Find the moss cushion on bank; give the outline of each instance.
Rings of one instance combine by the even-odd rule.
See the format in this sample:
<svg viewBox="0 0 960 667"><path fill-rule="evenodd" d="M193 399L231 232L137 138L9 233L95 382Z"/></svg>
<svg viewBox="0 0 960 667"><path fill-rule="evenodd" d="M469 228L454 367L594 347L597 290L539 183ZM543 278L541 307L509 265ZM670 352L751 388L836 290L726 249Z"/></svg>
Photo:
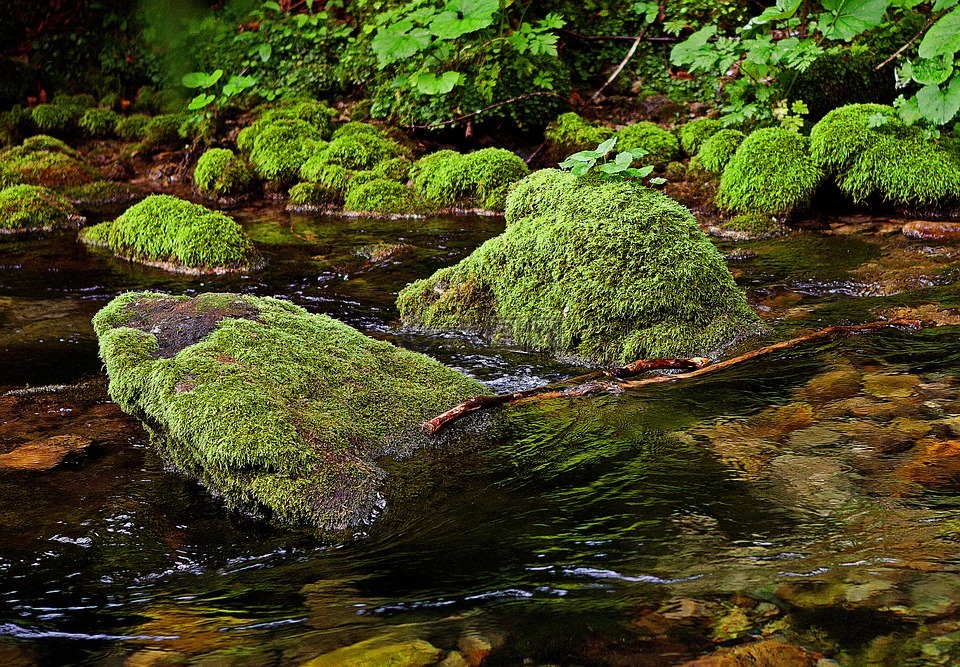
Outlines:
<svg viewBox="0 0 960 667"><path fill-rule="evenodd" d="M509 339L529 348L556 352L602 363L620 363L646 357L712 355L733 342L763 329L716 249L704 235L687 209L660 193L633 182L593 180L554 170L540 170L520 182L507 198L507 231L487 242L461 262L404 288L397 301L404 323L417 327L479 331L491 337Z"/></svg>
<svg viewBox="0 0 960 667"><path fill-rule="evenodd" d="M128 209L117 219L99 224L81 231L80 239L91 245L106 247L120 257L177 271L195 273L217 273L249 270L261 264L259 255L238 223L226 215L169 195L152 195Z"/></svg>
<svg viewBox="0 0 960 667"><path fill-rule="evenodd" d="M74 226L82 220L73 206L69 201L44 187L29 185L19 185L0 190L0 234L29 231L49 230Z"/></svg>
<svg viewBox="0 0 960 667"><path fill-rule="evenodd" d="M180 472L193 476L232 506L259 512L281 522L312 525L324 529L343 529L369 520L384 502L379 492L386 474L374 462L381 456L406 454L425 442L419 428L421 422L475 395L487 393L483 386L427 357L369 337L330 317L313 314L282 300L229 294L202 294L193 298L141 292L120 295L95 316L93 322L110 381L110 396L126 411L141 419L163 457Z"/></svg>

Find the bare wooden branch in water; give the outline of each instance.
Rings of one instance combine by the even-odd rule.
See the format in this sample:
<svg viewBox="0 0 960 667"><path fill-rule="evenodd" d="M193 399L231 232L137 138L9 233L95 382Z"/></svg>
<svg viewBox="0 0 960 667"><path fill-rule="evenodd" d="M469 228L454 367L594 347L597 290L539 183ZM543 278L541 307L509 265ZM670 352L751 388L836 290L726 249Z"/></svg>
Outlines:
<svg viewBox="0 0 960 667"><path fill-rule="evenodd" d="M918 319L897 318L889 320L849 326L832 326L784 341L765 346L714 364L704 357L637 360L623 367L599 371L540 387L507 394L474 397L425 422L421 428L427 435L434 435L447 425L473 412L498 406L551 398L581 396L603 392L616 394L626 390L641 388L650 385L689 379L720 371L756 358L802 345L892 327L922 328L925 323ZM638 380L624 380L652 370L688 370L689 372L668 375L662 374ZM597 381L605 377L611 380Z"/></svg>

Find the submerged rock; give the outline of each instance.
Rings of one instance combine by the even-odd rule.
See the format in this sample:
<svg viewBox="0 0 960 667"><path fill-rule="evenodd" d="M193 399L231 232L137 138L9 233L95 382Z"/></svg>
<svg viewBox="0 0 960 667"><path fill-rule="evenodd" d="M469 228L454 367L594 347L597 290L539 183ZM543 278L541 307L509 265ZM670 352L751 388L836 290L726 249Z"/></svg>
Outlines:
<svg viewBox="0 0 960 667"><path fill-rule="evenodd" d="M950 222L917 220L913 220L904 224L902 228L902 233L909 238L921 240L946 241L954 241L960 239L960 223Z"/></svg>
<svg viewBox="0 0 960 667"><path fill-rule="evenodd" d="M554 170L542 170L521 181L508 197L506 215L507 229L459 263L404 288L397 302L405 324L433 329L474 330L497 339L507 339L529 348L552 351L601 363L626 362L642 357L711 356L733 343L763 330L759 319L749 306L717 250L703 234L688 209L658 192L628 181L597 182Z"/></svg>
<svg viewBox="0 0 960 667"><path fill-rule="evenodd" d="M141 419L164 458L176 469L198 479L232 506L255 510L282 522L313 525L323 529L343 529L370 520L383 502L379 490L386 475L375 463L381 456L406 454L426 442L418 429L422 421L470 397L487 392L483 386L429 358L365 336L350 327L324 315L315 315L282 300L227 294L203 294L193 298L143 292L123 294L98 313L93 322L110 379L110 393L123 409Z"/></svg>
<svg viewBox="0 0 960 667"><path fill-rule="evenodd" d="M320 656L303 664L302 667L425 667L438 664L444 652L423 640L404 640L386 636L363 641Z"/></svg>
<svg viewBox="0 0 960 667"><path fill-rule="evenodd" d="M0 456L0 469L27 471L39 471L51 469L66 460L69 456L83 452L91 443L90 439L74 435L61 435L43 438L32 441Z"/></svg>
<svg viewBox="0 0 960 667"><path fill-rule="evenodd" d="M152 195L128 209L117 219L99 224L84 230L80 236L81 240L90 245L108 248L116 255L125 259L184 273L220 273L251 270L261 265L260 257L240 225L230 217L197 204L168 195Z"/></svg>

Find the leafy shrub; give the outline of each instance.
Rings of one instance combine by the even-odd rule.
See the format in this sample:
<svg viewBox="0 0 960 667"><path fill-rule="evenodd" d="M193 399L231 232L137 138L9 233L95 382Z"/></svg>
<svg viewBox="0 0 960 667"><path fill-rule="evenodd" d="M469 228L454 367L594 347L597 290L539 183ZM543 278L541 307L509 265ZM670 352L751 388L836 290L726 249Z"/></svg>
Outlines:
<svg viewBox="0 0 960 667"><path fill-rule="evenodd" d="M680 145L688 155L693 156L697 154L704 141L717 132L723 127L720 121L707 118L701 118L690 121L679 128Z"/></svg>
<svg viewBox="0 0 960 667"><path fill-rule="evenodd" d="M85 111L79 122L79 126L87 135L97 138L103 138L113 136L116 128L121 119L121 115L110 109L93 108Z"/></svg>
<svg viewBox="0 0 960 667"><path fill-rule="evenodd" d="M787 215L807 205L824 175L809 153L809 139L781 128L768 128L755 131L744 139L727 165L721 177L716 199L721 209L739 213L754 213Z"/></svg>
<svg viewBox="0 0 960 667"><path fill-rule="evenodd" d="M214 148L204 152L198 160L194 170L194 179L198 191L202 194L215 198L238 196L246 193L250 190L254 176L248 164L228 149Z"/></svg>
<svg viewBox="0 0 960 667"><path fill-rule="evenodd" d="M589 149L596 146L614 135L614 131L612 129L592 124L585 121L577 114L572 111L561 115L548 125L544 133L545 139L555 146L558 151L566 153Z"/></svg>
<svg viewBox="0 0 960 667"><path fill-rule="evenodd" d="M699 162L706 171L720 175L746 136L742 131L730 129L721 129L703 142L696 156Z"/></svg>
<svg viewBox="0 0 960 667"><path fill-rule="evenodd" d="M119 256L134 261L165 264L176 270L201 271L236 270L249 270L260 263L259 255L238 223L223 214L169 195L152 195L132 206L117 219L99 224L81 231L81 240L89 244L106 247Z"/></svg>
<svg viewBox="0 0 960 667"><path fill-rule="evenodd" d="M0 190L0 230L11 232L34 230L50 230L72 226L78 214L70 202L46 188L33 185L17 185Z"/></svg>
<svg viewBox="0 0 960 667"><path fill-rule="evenodd" d="M654 165L656 169L661 169L680 155L680 147L677 137L671 132L654 123L643 121L626 127L617 132L617 148L622 151L631 151L635 149L643 149L647 154L642 158L649 164Z"/></svg>
<svg viewBox="0 0 960 667"><path fill-rule="evenodd" d="M411 188L396 182L383 179L376 179L350 189L345 200L344 209L348 211L384 214L409 214L423 211L424 206Z"/></svg>

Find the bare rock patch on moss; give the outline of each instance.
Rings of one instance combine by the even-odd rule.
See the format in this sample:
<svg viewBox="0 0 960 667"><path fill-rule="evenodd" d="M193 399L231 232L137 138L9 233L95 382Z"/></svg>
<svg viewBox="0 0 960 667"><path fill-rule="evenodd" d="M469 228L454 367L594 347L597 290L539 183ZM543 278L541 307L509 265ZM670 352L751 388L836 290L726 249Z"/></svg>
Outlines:
<svg viewBox="0 0 960 667"><path fill-rule="evenodd" d="M142 420L160 454L178 471L196 478L231 506L258 513L279 522L314 526L326 530L345 529L371 520L382 506L381 487L386 476L376 462L382 456L404 456L426 442L418 427L424 420L472 396L488 392L481 384L427 357L370 338L330 317L311 314L287 301L231 294L202 294L194 298L143 292L120 295L94 317L93 323L110 380L110 395L121 408Z"/></svg>

